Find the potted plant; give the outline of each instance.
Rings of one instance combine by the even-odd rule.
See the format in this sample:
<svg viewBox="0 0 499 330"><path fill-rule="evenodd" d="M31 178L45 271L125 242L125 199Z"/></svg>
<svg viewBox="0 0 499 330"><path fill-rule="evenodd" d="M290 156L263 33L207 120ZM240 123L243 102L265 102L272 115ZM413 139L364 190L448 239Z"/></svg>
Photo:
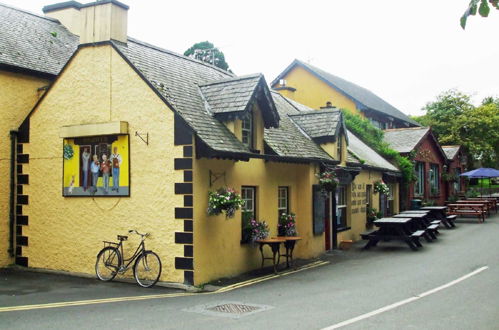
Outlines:
<svg viewBox="0 0 499 330"><path fill-rule="evenodd" d="M293 213L285 214L287 213L282 213L279 218L278 225L278 236L295 236L297 235L296 226L296 215Z"/></svg>
<svg viewBox="0 0 499 330"><path fill-rule="evenodd" d="M219 189L216 191L209 191L208 196L208 207L207 212L210 216L214 215L218 215L225 211L226 218L232 218L237 210L241 208L244 204L244 202L239 194L233 189L224 187Z"/></svg>
<svg viewBox="0 0 499 330"><path fill-rule="evenodd" d="M268 226L265 221L258 221L254 219L251 219L248 224L249 240L251 243L255 243L258 240L264 239L268 237L269 235L269 230Z"/></svg>
<svg viewBox="0 0 499 330"><path fill-rule="evenodd" d="M378 213L377 209L369 207L367 209L367 214L366 219L367 221L366 226L367 228L371 228L375 220L378 219Z"/></svg>
<svg viewBox="0 0 499 330"><path fill-rule="evenodd" d="M378 181L374 182L374 193L379 193L377 192L384 194L388 194L389 192L389 188L387 184L386 184L382 181Z"/></svg>
<svg viewBox="0 0 499 330"><path fill-rule="evenodd" d="M321 185L321 190L326 193L329 192L334 191L339 183L339 181L337 177L335 172L330 170L326 170L316 175L319 181L320 187Z"/></svg>

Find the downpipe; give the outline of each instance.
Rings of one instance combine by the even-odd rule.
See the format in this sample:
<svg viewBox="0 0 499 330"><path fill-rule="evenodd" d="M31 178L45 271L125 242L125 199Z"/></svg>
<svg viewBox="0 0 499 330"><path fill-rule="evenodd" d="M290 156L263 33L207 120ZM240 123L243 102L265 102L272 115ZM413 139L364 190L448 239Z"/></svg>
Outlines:
<svg viewBox="0 0 499 330"><path fill-rule="evenodd" d="M14 130L10 130L11 150L10 175L10 196L9 219L9 247L8 252L11 258L15 256L14 250L15 242L15 187L16 179L15 181L16 167L16 145L17 141L18 131Z"/></svg>

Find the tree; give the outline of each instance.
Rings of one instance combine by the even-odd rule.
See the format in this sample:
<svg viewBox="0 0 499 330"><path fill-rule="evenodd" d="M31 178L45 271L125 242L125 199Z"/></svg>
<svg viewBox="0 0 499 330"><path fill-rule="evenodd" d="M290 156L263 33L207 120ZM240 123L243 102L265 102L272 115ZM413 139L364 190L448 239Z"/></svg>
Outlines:
<svg viewBox="0 0 499 330"><path fill-rule="evenodd" d="M183 53L184 55L211 64L229 72L231 72L228 64L225 60L224 53L217 48L209 41L203 41L195 44Z"/></svg>
<svg viewBox="0 0 499 330"><path fill-rule="evenodd" d="M414 119L426 126L431 126L439 141L443 145L450 144L463 145L471 157L470 161L477 160L481 162L483 166L497 167L499 164L499 100L492 97L485 98L480 106L476 107L470 102L470 96L455 90L449 90L439 95L436 101L428 103L422 110L426 110L426 115Z"/></svg>
<svg viewBox="0 0 499 330"><path fill-rule="evenodd" d="M472 16L476 15L477 11L483 17L488 17L490 12L490 8L489 4L495 8L495 9L499 10L499 0L471 0L468 7L463 15L460 20L461 27L465 30L467 19L470 15Z"/></svg>

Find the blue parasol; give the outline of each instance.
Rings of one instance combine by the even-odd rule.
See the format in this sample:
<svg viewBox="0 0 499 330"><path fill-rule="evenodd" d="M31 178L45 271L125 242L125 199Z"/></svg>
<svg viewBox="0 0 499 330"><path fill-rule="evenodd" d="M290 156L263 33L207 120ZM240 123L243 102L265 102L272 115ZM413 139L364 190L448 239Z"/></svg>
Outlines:
<svg viewBox="0 0 499 330"><path fill-rule="evenodd" d="M460 174L460 176L466 176L469 178L488 178L499 177L499 170L498 170L491 168L480 168ZM482 196L483 187L481 186L481 194ZM481 185L484 184L481 181Z"/></svg>

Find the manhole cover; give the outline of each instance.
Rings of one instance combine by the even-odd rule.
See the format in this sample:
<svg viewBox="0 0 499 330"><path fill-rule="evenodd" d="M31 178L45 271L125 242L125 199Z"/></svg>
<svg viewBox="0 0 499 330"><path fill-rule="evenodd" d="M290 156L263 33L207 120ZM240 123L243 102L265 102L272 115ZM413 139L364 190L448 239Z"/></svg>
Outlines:
<svg viewBox="0 0 499 330"><path fill-rule="evenodd" d="M225 302L212 303L207 305L201 305L190 308L185 309L182 311L200 313L205 315L235 318L246 316L273 308L273 307L265 305L251 304L247 303L235 302L229 302L225 301Z"/></svg>
<svg viewBox="0 0 499 330"><path fill-rule="evenodd" d="M215 306L210 308L205 308L210 311L228 313L239 314L243 314L252 312L261 309L261 307L248 305L231 303L226 303L228 304L223 304Z"/></svg>

